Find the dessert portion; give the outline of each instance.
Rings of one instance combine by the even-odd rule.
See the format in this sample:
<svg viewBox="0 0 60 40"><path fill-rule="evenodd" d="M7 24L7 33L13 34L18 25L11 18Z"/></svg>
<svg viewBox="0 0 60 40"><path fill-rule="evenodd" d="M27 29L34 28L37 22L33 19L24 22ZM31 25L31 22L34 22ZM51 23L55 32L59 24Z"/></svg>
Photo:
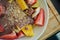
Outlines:
<svg viewBox="0 0 60 40"><path fill-rule="evenodd" d="M29 37L34 36L33 27L34 29L33 25L38 26L43 26L44 24L44 16L45 18L44 13L44 9L43 8L39 8L40 5L39 4L38 0L1 0L0 3L0 30L1 28L0 33L0 38L16 38L24 36L31 36ZM38 11L39 9L39 13ZM31 34L30 35L30 33L31 33Z"/></svg>

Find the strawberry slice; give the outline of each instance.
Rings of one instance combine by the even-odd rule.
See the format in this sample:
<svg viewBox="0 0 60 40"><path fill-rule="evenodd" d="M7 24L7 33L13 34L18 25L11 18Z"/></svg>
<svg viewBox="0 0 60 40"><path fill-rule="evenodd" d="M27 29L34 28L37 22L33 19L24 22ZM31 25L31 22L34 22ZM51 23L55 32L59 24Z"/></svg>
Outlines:
<svg viewBox="0 0 60 40"><path fill-rule="evenodd" d="M0 25L0 32L4 32L4 29L2 25Z"/></svg>
<svg viewBox="0 0 60 40"><path fill-rule="evenodd" d="M32 5L36 3L38 1L36 0L26 0L27 4Z"/></svg>
<svg viewBox="0 0 60 40"><path fill-rule="evenodd" d="M1 39L4 40L16 40L14 39Z"/></svg>
<svg viewBox="0 0 60 40"><path fill-rule="evenodd" d="M4 5L3 7L0 3L0 16L3 12L4 13L5 10Z"/></svg>
<svg viewBox="0 0 60 40"><path fill-rule="evenodd" d="M0 38L5 39L13 39L17 38L17 36L15 32L14 31L10 34L8 34L1 36L0 37Z"/></svg>
<svg viewBox="0 0 60 40"><path fill-rule="evenodd" d="M0 6L0 13L2 13L3 9L1 5Z"/></svg>
<svg viewBox="0 0 60 40"><path fill-rule="evenodd" d="M36 18L34 24L42 26L44 25L44 16L45 18L44 14L44 10L45 9L41 8L39 13Z"/></svg>

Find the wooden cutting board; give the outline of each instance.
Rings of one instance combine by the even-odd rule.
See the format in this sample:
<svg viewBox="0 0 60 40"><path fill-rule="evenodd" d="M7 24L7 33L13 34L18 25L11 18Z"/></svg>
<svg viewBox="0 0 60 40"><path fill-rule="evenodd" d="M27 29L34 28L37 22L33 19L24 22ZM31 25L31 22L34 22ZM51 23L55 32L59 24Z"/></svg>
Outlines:
<svg viewBox="0 0 60 40"><path fill-rule="evenodd" d="M50 0L47 0L47 1L49 8L49 20L48 25L44 33L38 40L45 40L46 39L58 31L60 31L60 15L58 13Z"/></svg>
<svg viewBox="0 0 60 40"><path fill-rule="evenodd" d="M51 1L52 0L47 0L47 3L49 7L52 11L54 15L59 22L60 24L60 16L58 12Z"/></svg>
<svg viewBox="0 0 60 40"><path fill-rule="evenodd" d="M44 40L51 36L52 35L56 32L60 30L60 24L59 23L50 9L48 10L50 10L49 14L50 14L49 16L49 20L48 25L44 33L39 39L40 40Z"/></svg>

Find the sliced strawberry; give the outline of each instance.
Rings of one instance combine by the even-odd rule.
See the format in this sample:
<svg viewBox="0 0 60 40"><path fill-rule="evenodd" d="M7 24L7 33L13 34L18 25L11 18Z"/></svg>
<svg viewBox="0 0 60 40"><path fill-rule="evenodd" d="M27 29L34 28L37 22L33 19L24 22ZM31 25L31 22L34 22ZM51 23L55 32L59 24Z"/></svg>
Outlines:
<svg viewBox="0 0 60 40"><path fill-rule="evenodd" d="M17 38L17 36L15 32L14 31L10 34L8 34L1 36L0 37L0 38L5 39L13 39Z"/></svg>
<svg viewBox="0 0 60 40"><path fill-rule="evenodd" d="M24 36L24 34L21 30L19 33L17 33L18 38L20 38Z"/></svg>
<svg viewBox="0 0 60 40"><path fill-rule="evenodd" d="M44 10L45 9L41 8L39 13L35 20L34 24L42 26L44 25Z"/></svg>
<svg viewBox="0 0 60 40"><path fill-rule="evenodd" d="M14 39L1 39L4 40L16 40Z"/></svg>
<svg viewBox="0 0 60 40"><path fill-rule="evenodd" d="M36 0L26 0L27 4L32 5L36 3L38 1Z"/></svg>
<svg viewBox="0 0 60 40"><path fill-rule="evenodd" d="M3 7L0 3L0 16L3 12L4 13L5 10L4 5Z"/></svg>
<svg viewBox="0 0 60 40"><path fill-rule="evenodd" d="M3 9L1 5L0 6L0 13L2 13L2 9Z"/></svg>
<svg viewBox="0 0 60 40"><path fill-rule="evenodd" d="M2 25L0 25L0 32L4 32L4 29Z"/></svg>
<svg viewBox="0 0 60 40"><path fill-rule="evenodd" d="M5 40L16 40L14 39L2 39Z"/></svg>

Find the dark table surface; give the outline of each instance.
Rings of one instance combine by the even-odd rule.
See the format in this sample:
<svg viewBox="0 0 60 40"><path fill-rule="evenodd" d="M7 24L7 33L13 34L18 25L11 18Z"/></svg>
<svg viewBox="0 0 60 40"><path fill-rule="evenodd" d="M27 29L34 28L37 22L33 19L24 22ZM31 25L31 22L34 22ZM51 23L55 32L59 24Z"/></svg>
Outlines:
<svg viewBox="0 0 60 40"><path fill-rule="evenodd" d="M51 1L55 7L59 14L60 14L60 0L51 0Z"/></svg>

